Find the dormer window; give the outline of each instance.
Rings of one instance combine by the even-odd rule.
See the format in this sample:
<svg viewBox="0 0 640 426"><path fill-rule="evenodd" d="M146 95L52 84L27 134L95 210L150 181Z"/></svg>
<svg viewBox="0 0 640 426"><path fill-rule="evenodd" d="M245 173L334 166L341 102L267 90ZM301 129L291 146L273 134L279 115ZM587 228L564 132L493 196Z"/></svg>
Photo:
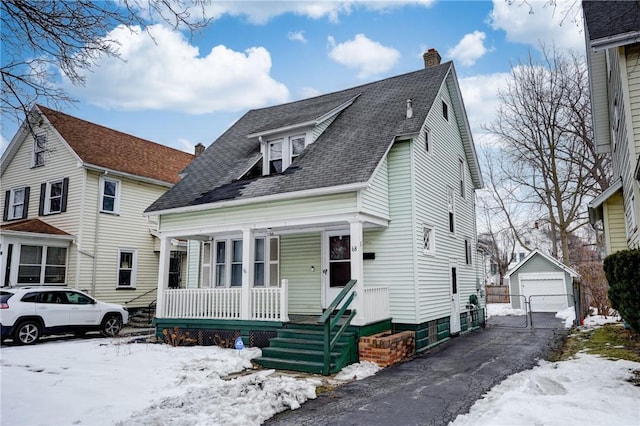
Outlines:
<svg viewBox="0 0 640 426"><path fill-rule="evenodd" d="M45 163L45 154L46 150L47 138L46 134L39 134L41 135L36 135L34 139L33 152L32 166L34 167L43 166Z"/></svg>
<svg viewBox="0 0 640 426"><path fill-rule="evenodd" d="M281 173L283 170L283 143L282 139L280 139L269 143L268 153L269 157L269 174L277 173Z"/></svg>
<svg viewBox="0 0 640 426"><path fill-rule="evenodd" d="M294 135L267 141L266 146L266 153L265 157L266 161L264 169L265 175L281 173L289 167L295 158L299 156L304 150L306 146L306 142L307 138L305 133Z"/></svg>

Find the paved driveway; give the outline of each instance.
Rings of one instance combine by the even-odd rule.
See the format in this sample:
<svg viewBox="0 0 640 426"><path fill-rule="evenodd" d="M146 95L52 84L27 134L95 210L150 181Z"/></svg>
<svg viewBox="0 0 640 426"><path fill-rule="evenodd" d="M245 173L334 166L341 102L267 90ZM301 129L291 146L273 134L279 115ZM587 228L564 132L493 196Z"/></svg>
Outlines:
<svg viewBox="0 0 640 426"><path fill-rule="evenodd" d="M558 346L567 332L561 321L554 318L554 314L537 314L535 329L521 327L525 320L521 317L502 317L488 324L487 328L454 338L410 361L387 368L364 380L352 382L320 395L317 399L305 402L300 409L281 413L267 421L267 425L446 425L459 414L468 412L473 403L492 387L514 373L531 368Z"/></svg>

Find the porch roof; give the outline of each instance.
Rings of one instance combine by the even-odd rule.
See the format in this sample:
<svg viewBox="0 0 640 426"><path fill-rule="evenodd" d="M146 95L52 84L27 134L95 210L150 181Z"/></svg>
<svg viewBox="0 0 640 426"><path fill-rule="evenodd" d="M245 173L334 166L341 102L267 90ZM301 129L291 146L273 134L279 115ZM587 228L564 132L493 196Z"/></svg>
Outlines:
<svg viewBox="0 0 640 426"><path fill-rule="evenodd" d="M453 67L451 61L443 64L341 91L285 104L249 111L211 145L185 169L186 176L173 188L153 203L145 212L165 212L175 209L233 200L245 200L304 191L334 188L368 182L391 145L398 136L418 134L443 82ZM258 137L247 137L276 128L283 128L314 120L348 103L322 134L298 156L289 168L283 173L251 179L239 179L261 157ZM407 99L412 99L413 118L406 118Z"/></svg>
<svg viewBox="0 0 640 426"><path fill-rule="evenodd" d="M18 235L40 236L48 238L52 238L52 237L71 240L75 237L74 236L39 219L29 219L5 224L0 226L2 233L6 235Z"/></svg>

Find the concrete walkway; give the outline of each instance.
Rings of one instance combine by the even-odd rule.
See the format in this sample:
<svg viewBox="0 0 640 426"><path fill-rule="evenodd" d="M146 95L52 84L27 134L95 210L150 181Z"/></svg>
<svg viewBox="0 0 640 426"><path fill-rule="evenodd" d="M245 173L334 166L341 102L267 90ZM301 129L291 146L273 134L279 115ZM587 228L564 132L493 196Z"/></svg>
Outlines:
<svg viewBox="0 0 640 426"><path fill-rule="evenodd" d="M352 382L320 395L317 399L308 401L298 410L280 413L267 421L266 425L446 425L459 414L467 413L472 405L488 390L512 374L531 368L560 345L567 331L560 320L554 318L554 314L539 314L535 321L536 328L522 328L524 317L501 317L488 324L487 328L454 338L404 363L389 367L366 379Z"/></svg>

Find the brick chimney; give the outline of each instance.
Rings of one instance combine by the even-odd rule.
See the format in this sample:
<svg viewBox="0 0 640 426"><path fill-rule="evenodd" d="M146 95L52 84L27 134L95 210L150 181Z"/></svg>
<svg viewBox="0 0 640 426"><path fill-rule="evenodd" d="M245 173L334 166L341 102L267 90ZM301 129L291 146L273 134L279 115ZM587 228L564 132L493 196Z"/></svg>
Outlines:
<svg viewBox="0 0 640 426"><path fill-rule="evenodd" d="M201 155L205 150L205 146L201 143L199 143L195 145L195 157L197 157Z"/></svg>
<svg viewBox="0 0 640 426"><path fill-rule="evenodd" d="M427 52L423 54L424 64L425 62L425 68L428 68L436 66L440 64L441 62L441 57L437 50L433 48L430 48Z"/></svg>

